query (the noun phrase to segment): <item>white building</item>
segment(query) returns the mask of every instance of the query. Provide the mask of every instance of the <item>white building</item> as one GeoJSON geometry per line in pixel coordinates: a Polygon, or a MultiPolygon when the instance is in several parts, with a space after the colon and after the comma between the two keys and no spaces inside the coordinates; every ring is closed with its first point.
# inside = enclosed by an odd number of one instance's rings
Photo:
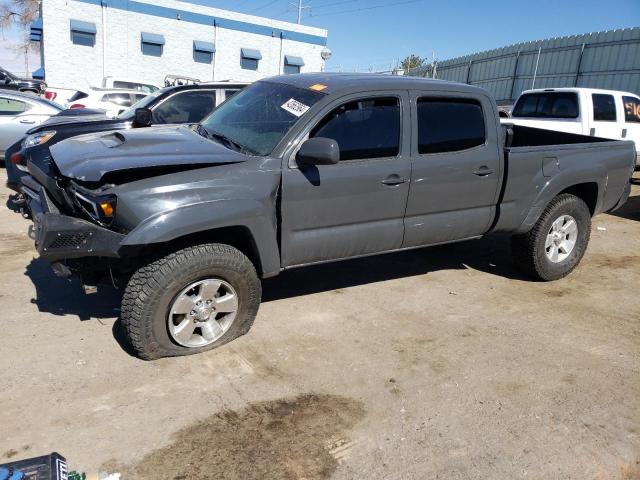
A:
{"type": "Polygon", "coordinates": [[[203,81],[222,80],[253,81],[263,77],[286,73],[322,71],[324,64],[321,54],[326,45],[327,36],[326,30],[208,7],[181,0],[42,0],[40,19],[32,26],[32,40],[41,42],[41,56],[45,79],[50,86],[73,88],[100,86],[105,77],[162,86],[166,75],[171,74],[197,78],[203,81]]]}

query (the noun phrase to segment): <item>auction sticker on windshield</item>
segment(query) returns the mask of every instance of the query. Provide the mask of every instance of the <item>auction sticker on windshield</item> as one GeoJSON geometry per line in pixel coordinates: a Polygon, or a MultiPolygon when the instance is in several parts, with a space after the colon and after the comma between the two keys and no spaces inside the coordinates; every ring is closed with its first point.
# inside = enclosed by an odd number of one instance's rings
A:
{"type": "Polygon", "coordinates": [[[281,108],[294,115],[298,118],[308,111],[310,107],[292,98],[283,104],[281,108]]]}

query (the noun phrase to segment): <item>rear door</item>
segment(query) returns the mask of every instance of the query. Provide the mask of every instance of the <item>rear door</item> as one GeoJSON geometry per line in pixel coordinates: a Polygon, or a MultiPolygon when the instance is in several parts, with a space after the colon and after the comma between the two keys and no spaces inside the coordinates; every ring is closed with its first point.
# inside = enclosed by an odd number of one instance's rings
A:
{"type": "Polygon", "coordinates": [[[468,238],[484,234],[489,228],[497,198],[501,169],[500,150],[498,145],[497,114],[488,97],[454,93],[413,92],[412,97],[412,124],[414,130],[412,144],[412,177],[405,219],[405,235],[403,247],[412,247],[468,238]]]}
{"type": "Polygon", "coordinates": [[[588,101],[590,104],[589,135],[597,137],[613,139],[620,139],[622,130],[620,122],[620,117],[614,95],[606,93],[593,93],[589,95],[588,101]]]}
{"type": "Polygon", "coordinates": [[[410,122],[407,92],[369,92],[365,95],[352,95],[335,101],[324,109],[309,125],[303,137],[324,137],[336,140],[341,150],[341,160],[338,164],[301,167],[296,164],[294,152],[283,170],[282,189],[282,262],[284,267],[370,254],[400,248],[403,240],[403,220],[409,187],[410,167],[410,122]]]}

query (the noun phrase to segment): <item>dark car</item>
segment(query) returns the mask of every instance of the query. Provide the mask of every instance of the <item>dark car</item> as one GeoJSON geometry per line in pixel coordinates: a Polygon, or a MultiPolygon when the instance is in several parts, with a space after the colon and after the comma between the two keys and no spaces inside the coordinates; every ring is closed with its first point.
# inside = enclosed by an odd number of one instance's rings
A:
{"type": "Polygon", "coordinates": [[[20,178],[25,175],[27,160],[39,165],[47,165],[51,157],[49,148],[62,140],[84,134],[123,129],[146,127],[156,125],[197,123],[211,113],[217,105],[246,86],[246,83],[212,82],[170,87],[161,89],[146,97],[123,112],[115,118],[109,118],[102,114],[92,115],[84,115],[76,117],[58,115],[51,118],[37,127],[28,131],[27,136],[11,146],[6,150],[7,186],[19,192],[20,178]]]}
{"type": "Polygon", "coordinates": [[[101,281],[125,286],[119,320],[136,353],[146,359],[196,353],[223,345],[250,330],[261,300],[261,280],[295,267],[476,238],[495,232],[512,234],[512,255],[517,266],[533,278],[550,281],[564,277],[578,265],[588,246],[592,215],[614,210],[627,201],[635,158],[634,143],[500,124],[497,107],[489,92],[476,87],[430,79],[383,75],[300,74],[261,80],[241,91],[197,125],[169,126],[93,134],[66,140],[51,148],[52,162],[47,172],[29,161],[29,174],[21,183],[33,221],[32,232],[41,259],[49,261],[59,276],[79,275],[90,293],[101,281]]]}
{"type": "Polygon", "coordinates": [[[15,90],[23,92],[31,92],[37,94],[43,94],[47,86],[45,82],[37,79],[23,79],[18,77],[6,70],[0,67],[0,89],[6,89],[15,90]]]}

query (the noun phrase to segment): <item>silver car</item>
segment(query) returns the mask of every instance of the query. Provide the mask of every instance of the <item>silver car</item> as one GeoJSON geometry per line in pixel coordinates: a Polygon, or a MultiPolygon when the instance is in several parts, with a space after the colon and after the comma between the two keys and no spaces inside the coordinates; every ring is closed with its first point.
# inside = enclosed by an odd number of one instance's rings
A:
{"type": "Polygon", "coordinates": [[[35,95],[17,92],[8,92],[0,90],[0,161],[4,160],[6,149],[19,140],[24,136],[26,131],[40,124],[52,116],[57,114],[62,111],[64,107],[35,95]]]}

